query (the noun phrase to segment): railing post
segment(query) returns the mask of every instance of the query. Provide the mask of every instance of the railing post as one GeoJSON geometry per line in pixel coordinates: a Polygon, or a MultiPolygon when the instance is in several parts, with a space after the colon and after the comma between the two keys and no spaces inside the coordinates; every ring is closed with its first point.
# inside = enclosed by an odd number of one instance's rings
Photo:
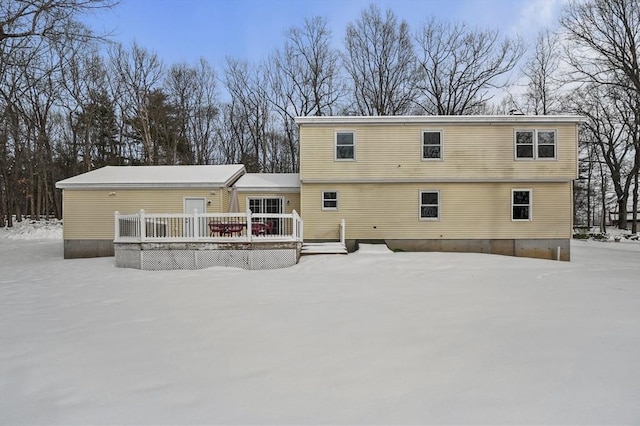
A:
{"type": "Polygon", "coordinates": [[[346,234],[345,227],[346,227],[344,219],[341,220],[340,231],[340,243],[341,241],[342,245],[345,245],[346,236],[344,235],[346,234]]]}
{"type": "Polygon", "coordinates": [[[193,237],[195,238],[199,238],[200,236],[199,227],[198,210],[196,209],[194,209],[193,218],[193,237]]]}
{"type": "Polygon", "coordinates": [[[298,215],[295,209],[292,212],[292,227],[293,237],[297,242],[298,232],[298,219],[297,221],[298,215]]]}
{"type": "Polygon", "coordinates": [[[252,240],[252,231],[251,227],[252,223],[252,219],[251,215],[252,213],[250,209],[247,209],[246,214],[246,218],[247,222],[246,226],[247,232],[247,237],[249,242],[253,241],[252,240]]]}
{"type": "Polygon", "coordinates": [[[119,215],[120,215],[119,211],[115,211],[114,216],[114,221],[115,219],[114,226],[114,240],[117,242],[120,236],[119,221],[119,215]]]}
{"type": "Polygon", "coordinates": [[[140,242],[144,242],[146,238],[146,224],[145,213],[143,209],[141,209],[140,212],[140,222],[139,220],[140,226],[140,242]]]}

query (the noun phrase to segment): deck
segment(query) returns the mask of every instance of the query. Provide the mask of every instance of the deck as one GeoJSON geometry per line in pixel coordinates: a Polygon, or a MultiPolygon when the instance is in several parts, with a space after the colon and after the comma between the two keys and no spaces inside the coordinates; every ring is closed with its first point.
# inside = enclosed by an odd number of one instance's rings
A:
{"type": "Polygon", "coordinates": [[[295,211],[290,214],[254,214],[250,212],[240,213],[149,214],[143,210],[134,214],[126,214],[115,213],[115,232],[114,245],[116,266],[148,270],[187,269],[198,269],[218,266],[237,267],[247,269],[274,269],[292,266],[296,264],[301,254],[303,237],[303,221],[295,211]]]}

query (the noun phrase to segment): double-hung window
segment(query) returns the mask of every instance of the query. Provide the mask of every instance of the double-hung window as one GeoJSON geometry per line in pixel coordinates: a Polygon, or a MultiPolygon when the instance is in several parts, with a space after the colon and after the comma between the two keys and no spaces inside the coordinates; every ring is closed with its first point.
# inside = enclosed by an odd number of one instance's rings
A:
{"type": "Polygon", "coordinates": [[[322,191],[322,210],[338,210],[338,191],[322,191]]]}
{"type": "Polygon", "coordinates": [[[556,130],[542,130],[528,129],[526,130],[515,130],[515,159],[556,159],[556,130]]]}
{"type": "Polygon", "coordinates": [[[528,189],[513,189],[512,192],[512,201],[511,205],[512,215],[512,221],[528,221],[532,220],[532,190],[528,189]]]}
{"type": "Polygon", "coordinates": [[[420,220],[439,220],[439,191],[420,191],[420,220]]]}
{"type": "Polygon", "coordinates": [[[346,161],[351,161],[355,160],[356,143],[355,136],[355,132],[351,131],[336,131],[335,148],[335,160],[346,161]]]}
{"type": "Polygon", "coordinates": [[[422,160],[442,160],[442,131],[426,130],[422,132],[422,160]]]}

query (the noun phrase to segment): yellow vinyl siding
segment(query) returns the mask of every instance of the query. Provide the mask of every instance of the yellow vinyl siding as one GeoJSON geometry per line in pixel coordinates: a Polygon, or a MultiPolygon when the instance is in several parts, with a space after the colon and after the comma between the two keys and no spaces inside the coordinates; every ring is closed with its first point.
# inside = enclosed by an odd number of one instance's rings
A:
{"type": "Polygon", "coordinates": [[[401,184],[389,183],[367,184],[303,184],[301,203],[304,222],[305,239],[338,239],[339,221],[344,218],[346,222],[346,239],[502,239],[525,238],[570,238],[572,217],[571,204],[571,182],[561,183],[431,183],[425,184],[413,183],[401,184]],[[532,189],[532,220],[528,222],[515,222],[511,220],[511,189],[532,189]],[[419,192],[431,190],[440,192],[439,220],[419,220],[419,192]],[[322,191],[339,191],[339,209],[335,211],[321,209],[322,191]]]}
{"type": "Polygon", "coordinates": [[[247,198],[283,198],[284,214],[290,214],[295,209],[300,215],[300,194],[296,193],[262,192],[254,192],[256,191],[246,192],[238,191],[238,198],[240,211],[243,212],[247,210],[247,198]]]}
{"type": "Polygon", "coordinates": [[[348,128],[356,133],[356,161],[335,161],[335,132],[338,126],[305,124],[300,126],[300,172],[302,181],[370,180],[465,179],[575,179],[577,172],[576,125],[556,123],[552,125],[519,123],[515,124],[490,124],[424,125],[416,124],[356,125],[348,128]],[[514,160],[514,131],[522,128],[545,129],[557,130],[556,159],[533,160],[514,160]],[[425,129],[442,131],[442,161],[422,161],[422,133],[425,129]]]}
{"type": "Polygon", "coordinates": [[[183,213],[184,205],[184,198],[205,198],[207,206],[207,213],[221,212],[222,205],[226,189],[215,188],[211,189],[149,189],[85,190],[71,190],[67,189],[63,191],[63,219],[64,223],[63,236],[64,240],[85,239],[114,239],[114,212],[118,211],[123,214],[137,213],[140,209],[144,209],[146,213],[183,213]]]}

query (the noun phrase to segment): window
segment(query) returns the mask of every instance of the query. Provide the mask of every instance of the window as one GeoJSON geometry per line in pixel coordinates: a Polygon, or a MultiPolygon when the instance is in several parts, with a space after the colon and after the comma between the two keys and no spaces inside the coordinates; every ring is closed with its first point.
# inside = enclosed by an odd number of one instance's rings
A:
{"type": "Polygon", "coordinates": [[[420,191],[420,219],[429,220],[439,220],[439,191],[420,191]]]}
{"type": "Polygon", "coordinates": [[[515,155],[516,159],[556,159],[556,130],[517,130],[515,133],[515,155]]]}
{"type": "Polygon", "coordinates": [[[335,160],[355,160],[355,136],[354,132],[336,132],[335,160]]]}
{"type": "Polygon", "coordinates": [[[537,154],[538,158],[555,158],[556,154],[555,145],[555,131],[546,131],[538,131],[537,133],[538,139],[537,154]]]}
{"type": "Polygon", "coordinates": [[[534,132],[532,131],[516,131],[516,158],[534,158],[534,153],[533,144],[534,132]]]}
{"type": "Polygon", "coordinates": [[[512,190],[512,220],[517,221],[531,221],[531,202],[532,198],[531,195],[532,191],[528,189],[526,190],[512,190]]]}
{"type": "Polygon", "coordinates": [[[338,193],[335,191],[322,191],[322,210],[338,210],[338,193]]]}
{"type": "Polygon", "coordinates": [[[425,160],[442,159],[442,131],[422,131],[422,159],[425,160]]]}

